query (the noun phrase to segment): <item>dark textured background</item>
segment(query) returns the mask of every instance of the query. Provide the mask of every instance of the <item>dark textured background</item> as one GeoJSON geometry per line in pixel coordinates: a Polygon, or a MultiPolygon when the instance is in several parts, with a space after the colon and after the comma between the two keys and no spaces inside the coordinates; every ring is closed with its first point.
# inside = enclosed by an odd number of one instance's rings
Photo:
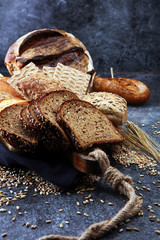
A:
{"type": "Polygon", "coordinates": [[[25,0],[21,1],[17,0],[0,0],[0,66],[2,72],[6,72],[3,63],[5,55],[9,46],[21,36],[30,31],[41,28],[55,28],[64,30],[70,32],[76,36],[85,44],[92,56],[97,73],[102,74],[109,71],[111,66],[117,71],[136,72],[134,71],[156,72],[160,71],[160,0],[154,0],[81,0],[77,1],[73,0],[25,0]]]}
{"type": "MultiPolygon", "coordinates": [[[[160,96],[159,91],[160,73],[160,13],[160,0],[154,0],[90,0],[71,1],[61,0],[25,0],[21,1],[17,0],[0,0],[0,72],[7,75],[7,71],[4,66],[3,61],[8,47],[18,38],[29,31],[40,28],[56,28],[68,31],[75,35],[85,44],[92,56],[97,73],[106,76],[110,75],[110,67],[113,66],[116,77],[127,77],[139,80],[147,84],[151,93],[151,97],[147,103],[141,106],[128,106],[128,119],[134,122],[140,126],[144,125],[143,129],[153,137],[160,143],[160,135],[153,135],[153,131],[160,131],[160,123],[155,130],[152,126],[155,122],[160,121],[160,96]]],[[[7,232],[7,240],[34,240],[44,235],[53,233],[58,234],[75,235],[79,235],[91,224],[114,216],[117,212],[124,204],[124,197],[101,182],[97,186],[96,191],[87,192],[83,195],[72,194],[68,196],[66,193],[56,196],[52,195],[48,196],[42,196],[38,194],[34,199],[32,196],[34,188],[30,187],[27,197],[23,199],[4,207],[11,211],[11,216],[8,212],[0,213],[0,240],[2,233],[7,232]],[[88,205],[83,205],[82,201],[91,193],[95,202],[88,205]],[[37,228],[34,230],[23,225],[28,221],[32,224],[36,224],[37,228]],[[89,213],[89,218],[75,214],[78,210],[89,213]],[[23,215],[19,216],[16,209],[16,205],[20,205],[23,215]],[[47,225],[44,221],[51,218],[52,223],[47,225]],[[61,214],[57,211],[61,208],[65,209],[61,214]],[[62,221],[64,225],[62,229],[58,226],[62,221]],[[65,220],[70,220],[70,225],[65,224],[65,220]],[[108,206],[108,202],[113,202],[114,206],[108,206]],[[81,202],[80,207],[76,206],[77,201],[81,202]],[[105,203],[101,204],[99,199],[103,199],[105,203]],[[16,215],[16,222],[11,221],[16,215]],[[50,202],[49,206],[46,202],[50,202]]],[[[124,240],[128,239],[135,240],[148,240],[152,239],[157,240],[160,238],[155,232],[156,229],[160,230],[160,225],[157,221],[160,217],[160,208],[154,205],[155,201],[160,203],[160,188],[157,188],[160,175],[152,176],[135,165],[127,168],[119,164],[112,162],[120,171],[131,176],[136,186],[141,189],[135,192],[143,194],[143,205],[142,209],[144,213],[143,217],[136,216],[128,223],[126,223],[102,238],[102,240],[124,240]],[[140,228],[139,232],[125,230],[126,226],[140,228]],[[155,222],[149,222],[149,215],[156,215],[155,222]],[[147,212],[148,204],[153,207],[154,213],[147,212]],[[150,192],[143,190],[142,185],[151,188],[150,192]],[[125,229],[122,233],[118,233],[121,228],[125,229]],[[141,185],[136,182],[139,180],[143,181],[141,185]],[[139,176],[144,173],[143,179],[139,176]]],[[[10,190],[4,189],[6,193],[10,196],[10,190]]],[[[156,168],[160,173],[160,164],[156,168]]]]}

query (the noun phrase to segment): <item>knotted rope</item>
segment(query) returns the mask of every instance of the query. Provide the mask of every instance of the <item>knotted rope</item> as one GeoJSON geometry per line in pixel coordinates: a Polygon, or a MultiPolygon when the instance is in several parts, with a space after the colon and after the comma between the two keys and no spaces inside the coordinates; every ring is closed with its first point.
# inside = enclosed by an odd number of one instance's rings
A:
{"type": "Polygon", "coordinates": [[[96,149],[88,155],[94,158],[98,161],[103,173],[103,177],[107,184],[111,186],[113,189],[117,189],[121,194],[123,194],[129,198],[129,200],[123,208],[111,219],[110,219],[100,222],[93,224],[88,228],[85,231],[80,237],[70,237],[59,235],[51,235],[45,236],[39,239],[40,240],[95,240],[101,237],[112,229],[116,228],[118,224],[138,214],[142,206],[142,199],[138,196],[135,193],[132,180],[129,176],[125,176],[117,169],[111,166],[109,160],[107,156],[103,151],[99,149],[96,149]]]}

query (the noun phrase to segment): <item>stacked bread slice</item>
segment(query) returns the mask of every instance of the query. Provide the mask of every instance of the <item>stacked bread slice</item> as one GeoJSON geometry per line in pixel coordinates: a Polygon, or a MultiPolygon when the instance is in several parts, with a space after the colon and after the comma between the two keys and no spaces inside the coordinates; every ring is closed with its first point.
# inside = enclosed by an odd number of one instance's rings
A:
{"type": "Polygon", "coordinates": [[[30,152],[35,150],[40,140],[49,149],[55,151],[65,151],[69,149],[73,149],[79,151],[84,151],[94,146],[105,146],[109,143],[119,142],[123,141],[123,137],[113,125],[106,115],[89,103],[78,99],[78,97],[74,93],[67,90],[59,90],[55,91],[51,91],[32,101],[30,103],[14,104],[6,108],[0,112],[0,132],[5,140],[13,147],[21,151],[30,152]]]}

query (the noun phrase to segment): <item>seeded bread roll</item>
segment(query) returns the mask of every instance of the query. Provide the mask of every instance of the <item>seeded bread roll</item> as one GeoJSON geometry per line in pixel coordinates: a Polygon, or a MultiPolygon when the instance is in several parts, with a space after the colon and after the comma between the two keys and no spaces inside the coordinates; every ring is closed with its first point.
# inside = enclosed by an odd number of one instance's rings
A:
{"type": "Polygon", "coordinates": [[[125,99],[115,94],[104,92],[93,92],[84,96],[83,100],[84,100],[91,103],[93,105],[98,109],[107,115],[107,116],[112,122],[115,126],[123,125],[126,122],[128,113],[127,110],[127,103],[125,99]]]}
{"type": "Polygon", "coordinates": [[[114,126],[107,116],[99,110],[89,103],[84,101],[73,99],[75,100],[70,100],[63,103],[60,107],[57,114],[57,120],[62,128],[66,133],[72,144],[75,150],[80,151],[84,151],[96,146],[107,146],[109,143],[120,142],[124,140],[124,138],[114,126]]]}
{"type": "Polygon", "coordinates": [[[28,133],[22,124],[20,119],[19,116],[20,112],[27,103],[15,104],[5,108],[5,109],[0,112],[0,134],[3,139],[14,148],[21,151],[26,152],[34,152],[36,149],[38,144],[37,139],[36,139],[28,133]]]}

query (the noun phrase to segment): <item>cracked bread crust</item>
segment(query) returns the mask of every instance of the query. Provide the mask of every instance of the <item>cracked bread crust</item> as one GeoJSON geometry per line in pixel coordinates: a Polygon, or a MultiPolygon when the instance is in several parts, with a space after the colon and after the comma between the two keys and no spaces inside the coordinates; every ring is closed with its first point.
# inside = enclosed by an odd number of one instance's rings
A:
{"type": "Polygon", "coordinates": [[[79,70],[83,72],[90,72],[94,69],[92,59],[89,53],[86,48],[80,40],[73,35],[64,31],[55,29],[45,29],[39,29],[28,33],[17,40],[8,50],[5,59],[5,64],[9,71],[12,76],[17,70],[22,69],[26,64],[30,62],[34,62],[37,66],[41,68],[44,66],[48,66],[55,67],[59,61],[65,65],[68,65],[79,70]]]}
{"type": "MultiPolygon", "coordinates": [[[[105,114],[104,114],[99,110],[89,103],[79,100],[69,100],[65,102],[59,107],[57,114],[57,121],[66,133],[75,150],[80,151],[84,151],[96,146],[107,146],[112,143],[124,141],[124,138],[114,126],[105,114]],[[97,114],[97,123],[92,121],[90,113],[93,113],[93,115],[97,114]],[[93,136],[91,137],[87,134],[85,133],[88,131],[93,132],[93,136]],[[69,106],[70,106],[69,110],[66,110],[66,116],[68,113],[68,119],[65,115],[65,110],[69,106]],[[101,118],[103,125],[102,126],[98,122],[101,118]],[[74,107],[78,104],[78,110],[74,107]],[[75,113],[75,121],[73,121],[74,116],[73,116],[75,113]],[[84,125],[83,121],[86,121],[86,125],[84,125]],[[104,125],[106,124],[108,125],[105,129],[104,125]],[[78,133],[78,128],[80,128],[80,133],[78,133]],[[85,139],[86,137],[85,143],[83,143],[83,139],[85,139]],[[95,126],[99,124],[98,128],[95,126]],[[84,110],[85,106],[87,108],[84,110]],[[87,111],[89,109],[92,111],[87,111]],[[97,139],[94,135],[96,136],[97,134],[97,139]],[[80,112],[81,110],[82,108],[82,112],[80,112]],[[88,119],[87,117],[88,114],[88,119]],[[107,136],[104,135],[106,134],[107,136]]],[[[94,115],[93,119],[96,119],[94,115]]]]}

